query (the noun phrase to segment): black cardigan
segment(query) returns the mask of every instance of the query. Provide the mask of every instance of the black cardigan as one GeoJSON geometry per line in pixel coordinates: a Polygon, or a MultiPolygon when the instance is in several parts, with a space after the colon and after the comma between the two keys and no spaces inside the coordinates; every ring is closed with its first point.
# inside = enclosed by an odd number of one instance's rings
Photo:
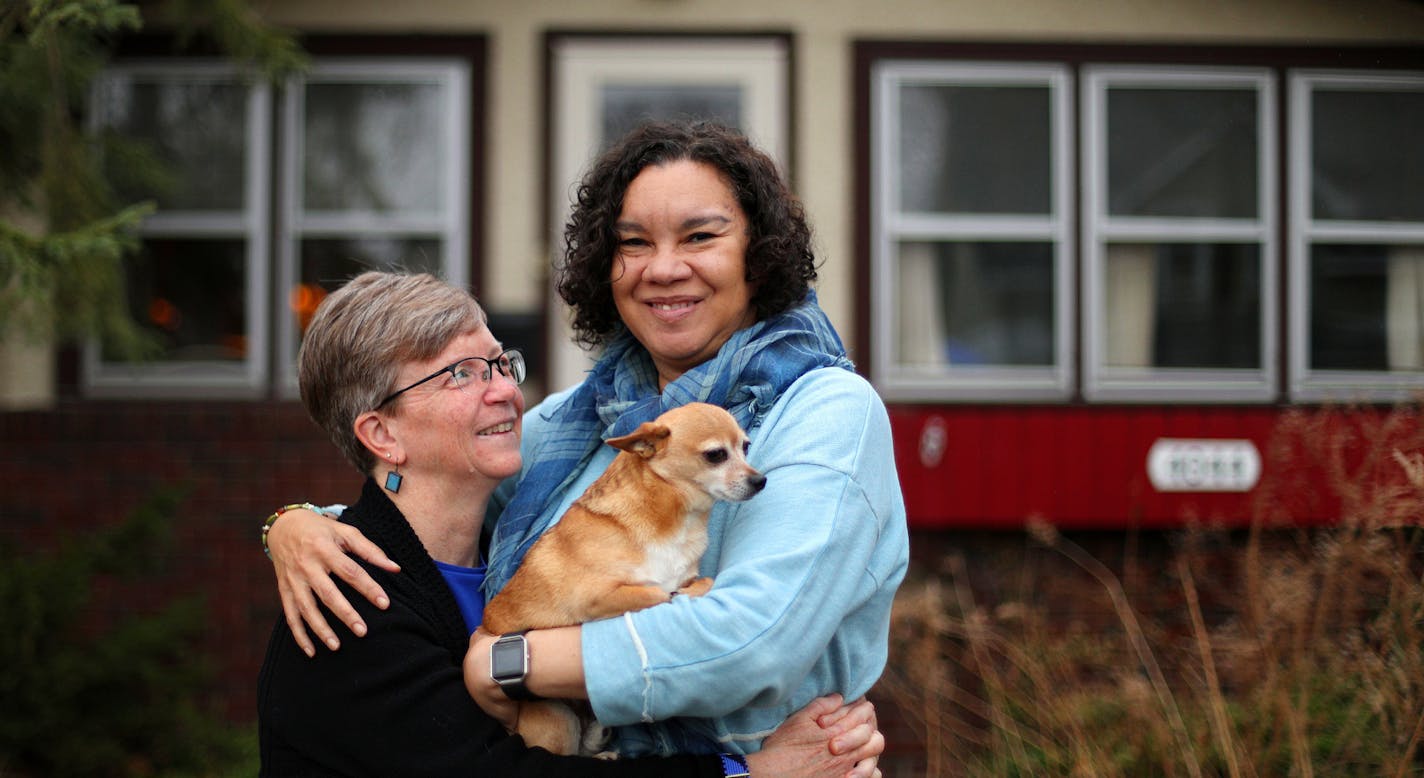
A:
{"type": "Polygon", "coordinates": [[[723,776],[719,758],[710,756],[608,761],[590,758],[563,757],[527,747],[475,704],[464,686],[462,667],[469,636],[457,605],[436,566],[405,519],[373,480],[366,479],[360,500],[343,513],[342,521],[357,527],[402,567],[397,575],[360,562],[391,598],[388,610],[378,610],[343,582],[336,582],[369,627],[367,637],[357,637],[328,611],[324,614],[342,641],[335,653],[319,647],[316,657],[308,659],[297,646],[285,621],[279,618],[272,632],[257,686],[262,776],[522,776],[723,776]]]}

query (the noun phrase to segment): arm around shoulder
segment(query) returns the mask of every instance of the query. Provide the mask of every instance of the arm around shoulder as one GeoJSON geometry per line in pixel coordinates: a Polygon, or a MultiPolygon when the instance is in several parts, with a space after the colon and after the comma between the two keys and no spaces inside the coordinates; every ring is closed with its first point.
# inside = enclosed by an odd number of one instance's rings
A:
{"type": "Polygon", "coordinates": [[[354,527],[325,517],[306,507],[297,507],[275,513],[264,526],[263,541],[273,564],[285,618],[298,645],[309,656],[315,655],[315,647],[308,632],[307,627],[332,651],[339,649],[340,640],[330,626],[317,602],[323,603],[356,636],[365,636],[368,626],[334,582],[333,576],[339,577],[379,609],[390,603],[386,593],[348,553],[353,553],[386,570],[396,572],[400,567],[354,527]]]}

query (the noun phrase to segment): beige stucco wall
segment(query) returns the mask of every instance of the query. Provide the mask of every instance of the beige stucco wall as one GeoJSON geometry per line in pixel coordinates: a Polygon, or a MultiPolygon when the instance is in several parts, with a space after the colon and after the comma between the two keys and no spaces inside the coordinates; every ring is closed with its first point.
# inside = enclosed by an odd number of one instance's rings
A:
{"type": "Polygon", "coordinates": [[[548,248],[541,232],[542,180],[543,34],[548,30],[625,31],[643,29],[701,31],[786,31],[794,34],[794,135],[797,187],[813,219],[823,263],[821,301],[844,334],[850,333],[853,300],[852,215],[851,41],[861,38],[1015,41],[1174,42],[1263,42],[1326,45],[1332,42],[1424,43],[1424,3],[1401,0],[609,0],[447,0],[392,3],[382,0],[273,0],[261,7],[271,21],[307,31],[380,31],[479,32],[490,40],[488,144],[485,149],[488,191],[483,251],[488,260],[484,284],[486,300],[506,310],[537,310],[541,300],[540,269],[548,248]]]}

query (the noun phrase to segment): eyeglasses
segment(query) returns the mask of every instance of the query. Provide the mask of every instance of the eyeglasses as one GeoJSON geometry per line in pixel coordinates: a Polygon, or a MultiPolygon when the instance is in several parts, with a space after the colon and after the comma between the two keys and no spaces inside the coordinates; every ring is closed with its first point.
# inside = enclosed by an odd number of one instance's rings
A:
{"type": "Polygon", "coordinates": [[[457,387],[464,389],[471,387],[483,387],[492,381],[495,369],[518,386],[526,378],[526,363],[521,351],[517,349],[508,349],[495,358],[471,357],[465,358],[440,369],[429,375],[387,396],[375,408],[381,408],[407,391],[448,373],[457,387]]]}

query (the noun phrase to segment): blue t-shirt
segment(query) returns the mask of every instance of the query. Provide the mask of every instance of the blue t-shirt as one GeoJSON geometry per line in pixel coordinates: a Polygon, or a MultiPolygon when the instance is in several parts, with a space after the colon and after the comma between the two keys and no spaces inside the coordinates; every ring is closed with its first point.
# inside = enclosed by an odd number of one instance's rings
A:
{"type": "Polygon", "coordinates": [[[460,566],[433,560],[454,596],[468,629],[472,634],[482,622],[485,601],[482,589],[486,574],[486,569],[484,565],[474,568],[460,566]]]}

